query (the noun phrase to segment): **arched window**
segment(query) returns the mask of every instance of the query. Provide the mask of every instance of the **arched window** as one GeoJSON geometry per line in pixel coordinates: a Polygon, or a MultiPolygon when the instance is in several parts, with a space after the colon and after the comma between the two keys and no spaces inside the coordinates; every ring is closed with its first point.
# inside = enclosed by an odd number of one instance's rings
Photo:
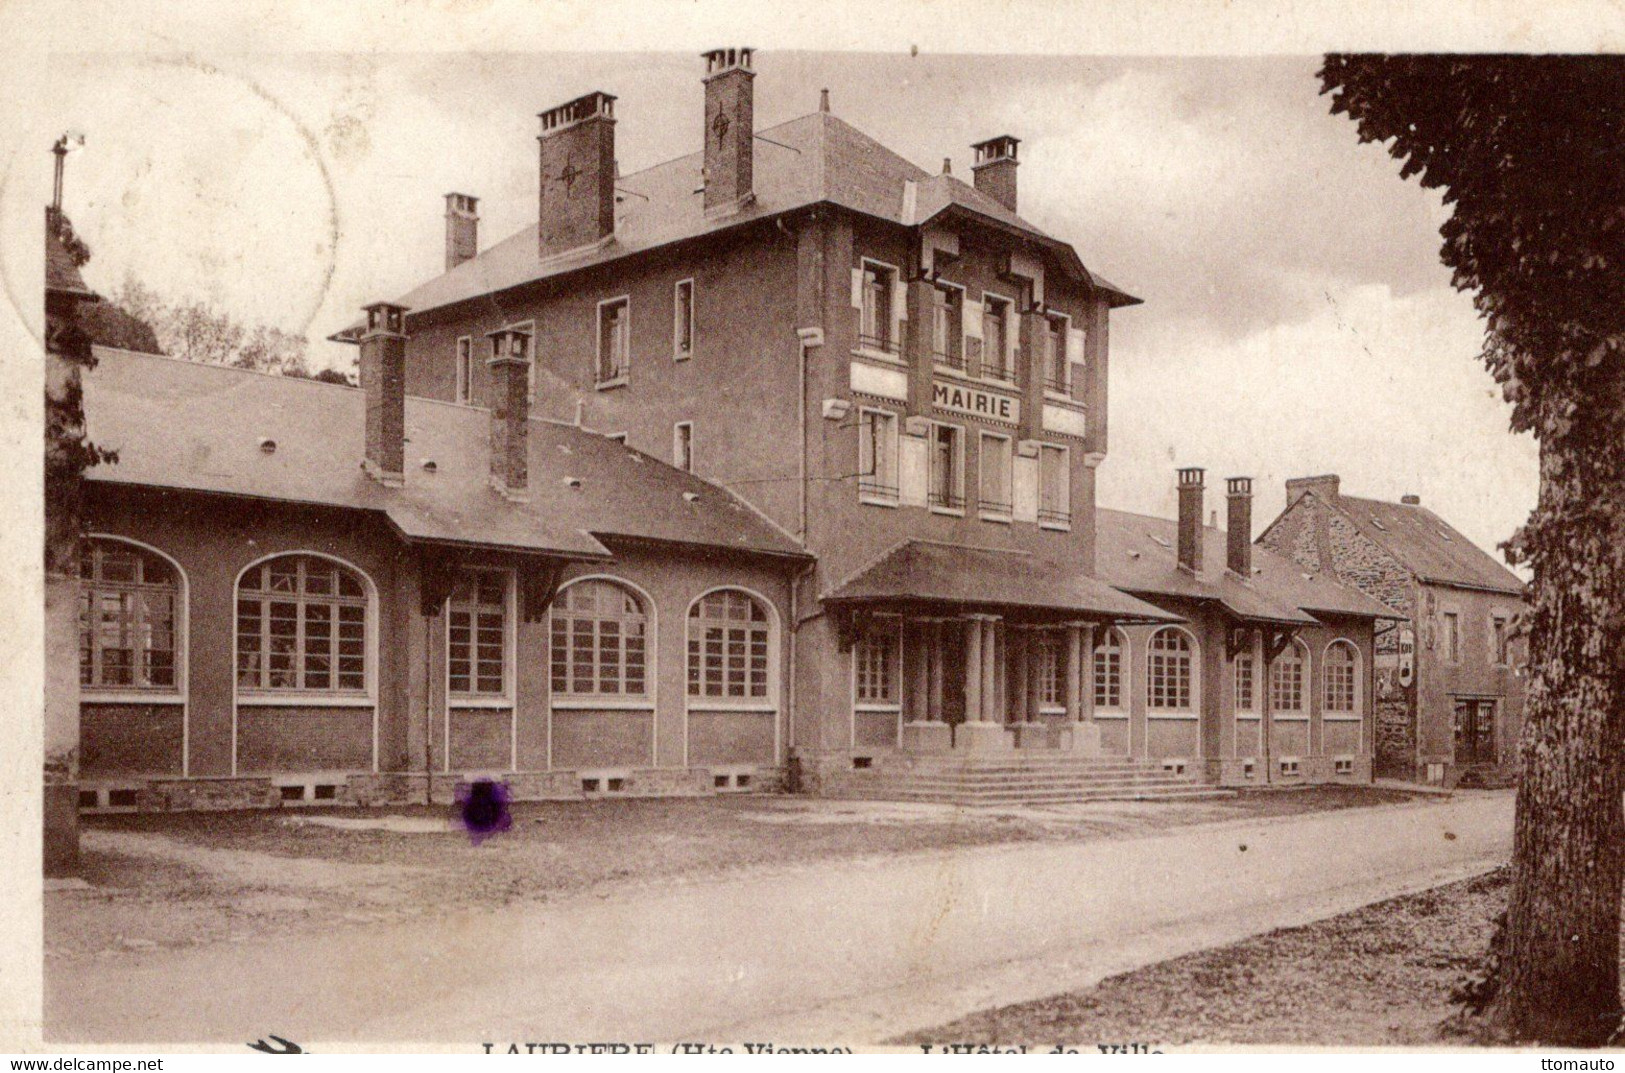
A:
{"type": "Polygon", "coordinates": [[[608,579],[588,579],[571,584],[557,595],[551,609],[551,683],[556,696],[589,697],[647,698],[648,692],[647,653],[647,612],[640,597],[630,588],[608,579]]]}
{"type": "Polygon", "coordinates": [[[246,692],[290,692],[363,695],[367,692],[368,598],[366,583],[358,572],[335,561],[306,553],[275,557],[252,566],[239,578],[236,601],[237,685],[246,692]]]}
{"type": "Polygon", "coordinates": [[[689,613],[688,634],[688,694],[692,697],[742,699],[766,699],[769,694],[769,662],[771,623],[765,607],[748,593],[726,588],[710,593],[694,604],[689,613]]]}
{"type": "Polygon", "coordinates": [[[1123,707],[1123,664],[1124,642],[1122,634],[1115,629],[1108,629],[1094,649],[1094,702],[1097,709],[1115,710],[1123,707]]]}
{"type": "Polygon", "coordinates": [[[1293,641],[1272,663],[1270,677],[1271,704],[1274,714],[1287,714],[1302,713],[1305,709],[1305,683],[1307,679],[1308,663],[1307,651],[1301,642],[1293,641]]]}
{"type": "Polygon", "coordinates": [[[1358,655],[1353,645],[1345,640],[1337,640],[1327,647],[1323,666],[1324,688],[1323,708],[1327,714],[1344,715],[1356,714],[1358,710],[1358,655]]]}
{"type": "Polygon", "coordinates": [[[1148,706],[1152,709],[1187,711],[1193,709],[1193,646],[1190,636],[1183,631],[1172,627],[1166,627],[1154,633],[1149,643],[1147,664],[1148,706]]]}
{"type": "Polygon", "coordinates": [[[179,689],[177,661],[180,584],[176,569],[161,556],[133,544],[106,538],[85,539],[81,548],[81,582],[79,598],[80,684],[86,690],[149,691],[171,693],[179,689]]]}

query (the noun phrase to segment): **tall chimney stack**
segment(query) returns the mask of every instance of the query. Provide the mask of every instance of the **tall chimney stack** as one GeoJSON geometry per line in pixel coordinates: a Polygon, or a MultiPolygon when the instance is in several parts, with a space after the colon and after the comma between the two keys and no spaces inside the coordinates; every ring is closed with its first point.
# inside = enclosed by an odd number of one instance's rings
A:
{"type": "Polygon", "coordinates": [[[1189,467],[1178,469],[1178,531],[1177,550],[1179,567],[1196,574],[1201,571],[1203,563],[1202,513],[1204,504],[1204,469],[1189,467]]]}
{"type": "Polygon", "coordinates": [[[976,189],[990,196],[1013,213],[1017,211],[1017,147],[1020,140],[1010,135],[1002,135],[974,144],[973,182],[976,189]]]}
{"type": "Polygon", "coordinates": [[[407,307],[380,301],[365,307],[366,325],[360,340],[359,374],[365,401],[365,451],[362,468],[374,479],[387,486],[398,487],[404,483],[405,332],[404,319],[407,307]]]}
{"type": "Polygon", "coordinates": [[[456,192],[445,195],[446,206],[445,221],[445,269],[449,271],[478,254],[478,226],[477,197],[456,192]]]}
{"type": "Polygon", "coordinates": [[[753,198],[754,130],[752,48],[723,48],[703,53],[706,63],[704,121],[704,209],[707,214],[725,214],[749,203],[753,198]]]}
{"type": "Polygon", "coordinates": [[[491,372],[490,447],[490,484],[508,499],[522,502],[528,495],[528,446],[530,349],[533,337],[527,332],[506,328],[488,334],[492,348],[487,364],[491,372]]]}
{"type": "Polygon", "coordinates": [[[1252,570],[1252,479],[1248,477],[1227,478],[1227,566],[1230,571],[1244,578],[1250,578],[1252,570]]]}
{"type": "Polygon", "coordinates": [[[1340,496],[1340,478],[1336,473],[1318,476],[1290,479],[1286,481],[1287,505],[1290,506],[1298,501],[1305,493],[1312,492],[1322,499],[1334,503],[1340,496]]]}
{"type": "Polygon", "coordinates": [[[539,114],[542,132],[539,136],[540,176],[539,256],[545,258],[605,241],[614,234],[614,187],[616,175],[613,96],[596,91],[539,114]]]}

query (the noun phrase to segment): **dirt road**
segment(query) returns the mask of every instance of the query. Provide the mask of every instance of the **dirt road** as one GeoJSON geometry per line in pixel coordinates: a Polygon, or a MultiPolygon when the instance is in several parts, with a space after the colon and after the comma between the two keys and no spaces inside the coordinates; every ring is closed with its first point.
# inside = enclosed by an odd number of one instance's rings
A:
{"type": "Polygon", "coordinates": [[[230,1049],[273,1033],[318,1049],[323,1042],[421,1040],[478,1050],[484,1042],[744,1040],[778,1043],[869,1043],[985,1007],[1088,985],[1103,975],[1284,925],[1302,922],[1486,868],[1507,858],[1513,797],[1483,794],[1439,802],[1210,825],[1127,841],[987,847],[770,871],[643,890],[308,937],[47,964],[46,1039],[57,1042],[217,1042],[230,1049]]]}

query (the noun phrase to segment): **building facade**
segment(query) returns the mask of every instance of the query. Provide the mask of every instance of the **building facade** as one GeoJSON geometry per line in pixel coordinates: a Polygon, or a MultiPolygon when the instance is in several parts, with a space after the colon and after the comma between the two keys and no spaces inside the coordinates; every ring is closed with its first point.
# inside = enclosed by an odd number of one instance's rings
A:
{"type": "Polygon", "coordinates": [[[1260,537],[1261,543],[1311,569],[1329,571],[1393,608],[1404,620],[1377,635],[1376,762],[1378,774],[1452,786],[1461,780],[1505,779],[1515,774],[1525,695],[1524,646],[1517,630],[1525,604],[1522,580],[1410,495],[1395,503],[1343,495],[1337,475],[1288,480],[1288,506],[1260,537]]]}
{"type": "Polygon", "coordinates": [[[695,120],[703,151],[627,175],[615,163],[615,97],[597,91],[541,113],[538,225],[482,250],[476,196],[447,194],[444,271],[334,337],[360,346],[359,390],[110,352],[86,390],[97,438],[120,451],[120,465],[98,470],[83,586],[83,803],[97,809],[445,798],[470,778],[500,779],[521,798],[793,787],[823,793],[877,793],[934,765],[1035,765],[1230,784],[1370,779],[1372,625],[1391,612],[1352,588],[1250,545],[1250,482],[1232,480],[1228,532],[1202,527],[1202,471],[1182,471],[1177,522],[1097,510],[1094,473],[1106,456],[1110,317],[1137,301],[1017,213],[1018,140],[1002,135],[975,145],[972,183],[915,167],[828,111],[756,130],[751,49],[707,52],[695,120]]]}

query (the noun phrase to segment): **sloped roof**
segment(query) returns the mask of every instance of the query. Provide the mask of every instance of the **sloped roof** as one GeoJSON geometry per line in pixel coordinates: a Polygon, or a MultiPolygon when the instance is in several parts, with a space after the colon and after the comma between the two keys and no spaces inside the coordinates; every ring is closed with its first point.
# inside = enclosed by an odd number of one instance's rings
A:
{"type": "Polygon", "coordinates": [[[905,541],[821,598],[827,604],[890,603],[931,604],[1045,611],[1131,622],[1178,622],[1178,618],[1098,581],[1073,565],[1048,561],[1023,551],[964,546],[917,539],[905,541]]]}
{"type": "Polygon", "coordinates": [[[1021,234],[1056,252],[1078,275],[1106,291],[1114,306],[1140,301],[1087,271],[1075,251],[972,187],[951,177],[932,176],[832,114],[819,112],[759,131],[754,143],[753,202],[734,215],[706,217],[701,193],[703,153],[697,152],[618,178],[614,237],[606,245],[544,260],[539,255],[538,225],[533,224],[451,270],[420,285],[396,300],[415,314],[555,276],[818,203],[831,203],[874,217],[915,226],[951,209],[960,209],[1021,234]],[[905,182],[919,183],[913,219],[905,218],[905,182]]]}
{"type": "Polygon", "coordinates": [[[81,307],[76,316],[75,325],[97,346],[113,349],[154,354],[163,353],[152,326],[112,302],[105,300],[81,307]]]}
{"type": "Polygon", "coordinates": [[[794,540],[724,489],[597,434],[568,425],[533,419],[529,427],[529,501],[515,504],[488,486],[488,410],[410,397],[406,407],[406,475],[404,488],[387,488],[364,474],[364,394],[358,388],[98,348],[99,365],[83,379],[87,431],[97,444],[119,451],[118,463],[94,467],[85,476],[95,482],[175,488],[383,512],[408,539],[496,547],[582,558],[606,558],[609,552],[599,538],[624,537],[790,556],[806,554],[794,540]],[[275,451],[262,450],[264,440],[275,441],[275,451]]]}
{"type": "Polygon", "coordinates": [[[1333,503],[1362,534],[1384,549],[1424,582],[1496,591],[1522,596],[1525,584],[1506,567],[1433,512],[1420,505],[1397,503],[1339,494],[1333,503]]]}
{"type": "Polygon", "coordinates": [[[1316,614],[1398,618],[1391,608],[1325,574],[1307,575],[1295,561],[1255,544],[1252,549],[1253,577],[1243,580],[1227,570],[1227,536],[1224,530],[1203,526],[1203,570],[1197,575],[1178,568],[1176,520],[1099,508],[1096,517],[1096,574],[1114,587],[1143,596],[1169,596],[1216,602],[1244,621],[1294,625],[1312,624],[1316,614]]]}

